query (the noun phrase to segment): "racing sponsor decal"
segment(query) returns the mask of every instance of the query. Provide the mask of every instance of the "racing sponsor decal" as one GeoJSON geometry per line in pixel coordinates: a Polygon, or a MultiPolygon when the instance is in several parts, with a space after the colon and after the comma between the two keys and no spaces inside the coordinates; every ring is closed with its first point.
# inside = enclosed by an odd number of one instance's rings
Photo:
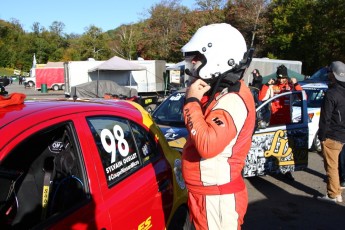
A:
{"type": "Polygon", "coordinates": [[[105,168],[106,175],[109,182],[117,179],[121,177],[122,175],[140,165],[138,154],[135,152],[130,154],[130,150],[129,145],[127,141],[124,137],[125,137],[123,129],[119,125],[115,125],[112,132],[108,129],[103,129],[101,132],[101,142],[104,149],[107,153],[111,154],[111,161],[109,166],[105,168]]]}
{"type": "Polygon", "coordinates": [[[307,146],[308,138],[307,134],[300,133],[303,131],[293,130],[288,132],[285,130],[276,130],[278,131],[254,135],[252,138],[252,145],[246,159],[244,170],[244,176],[247,177],[261,175],[265,175],[269,173],[285,173],[289,171],[295,171],[297,165],[302,165],[307,163],[307,159],[308,151],[307,146]]]}
{"type": "Polygon", "coordinates": [[[184,93],[177,93],[176,96],[172,96],[170,97],[170,101],[179,101],[181,98],[182,97],[184,96],[184,93]]]}
{"type": "Polygon", "coordinates": [[[55,153],[60,153],[64,147],[64,145],[62,141],[54,141],[50,146],[49,144],[49,148],[48,146],[50,152],[55,153]]]}
{"type": "Polygon", "coordinates": [[[225,126],[223,121],[221,120],[217,117],[216,117],[212,119],[213,122],[219,126],[220,126],[224,127],[225,126]]]}
{"type": "MultiPolygon", "coordinates": [[[[173,140],[178,139],[176,138],[180,135],[172,128],[171,128],[169,129],[168,129],[164,135],[167,140],[173,140]]],[[[177,131],[178,133],[178,130],[177,131]]]]}
{"type": "Polygon", "coordinates": [[[148,217],[145,221],[138,225],[138,230],[146,230],[151,228],[152,227],[152,223],[151,218],[153,217],[149,216],[151,217],[148,217]]]}
{"type": "Polygon", "coordinates": [[[193,127],[193,122],[191,121],[191,117],[189,109],[185,109],[186,114],[187,118],[187,125],[191,131],[190,132],[192,135],[196,135],[196,131],[193,127]]]}

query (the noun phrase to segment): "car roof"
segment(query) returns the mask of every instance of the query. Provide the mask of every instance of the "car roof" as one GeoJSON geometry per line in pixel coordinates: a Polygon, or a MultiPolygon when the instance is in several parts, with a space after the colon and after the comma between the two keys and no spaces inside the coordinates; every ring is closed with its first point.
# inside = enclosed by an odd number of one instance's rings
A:
{"type": "Polygon", "coordinates": [[[302,88],[305,89],[326,89],[328,88],[328,84],[325,82],[315,82],[305,81],[301,81],[303,82],[299,82],[302,88]]]}
{"type": "Polygon", "coordinates": [[[142,120],[142,113],[138,108],[139,105],[133,102],[129,102],[124,100],[80,100],[75,101],[66,99],[60,100],[38,100],[26,101],[22,104],[12,105],[0,109],[0,150],[16,133],[20,133],[20,131],[25,130],[36,124],[58,117],[86,112],[98,111],[102,113],[107,111],[110,113],[121,113],[128,115],[137,119],[142,120]]]}

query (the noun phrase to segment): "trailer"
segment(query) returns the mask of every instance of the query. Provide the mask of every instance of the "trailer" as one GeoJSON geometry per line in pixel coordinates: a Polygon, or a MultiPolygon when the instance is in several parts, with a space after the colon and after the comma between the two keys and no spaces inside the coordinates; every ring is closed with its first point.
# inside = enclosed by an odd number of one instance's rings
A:
{"type": "Polygon", "coordinates": [[[66,96],[69,97],[71,96],[71,91],[72,87],[85,83],[90,82],[92,81],[91,77],[88,71],[92,68],[105,62],[103,61],[95,61],[94,59],[90,59],[87,61],[71,61],[63,63],[64,71],[65,93],[66,96]]]}
{"type": "Polygon", "coordinates": [[[36,69],[36,77],[35,90],[40,90],[44,88],[46,85],[46,89],[51,89],[55,91],[60,90],[64,90],[65,86],[64,79],[64,68],[62,67],[46,67],[44,68],[40,68],[36,69]]]}
{"type": "MultiPolygon", "coordinates": [[[[162,60],[126,60],[116,56],[106,61],[96,61],[92,60],[86,61],[73,61],[64,63],[65,93],[67,97],[73,96],[71,91],[72,87],[85,83],[94,81],[107,80],[113,81],[119,85],[134,89],[137,91],[140,96],[145,96],[156,95],[164,91],[164,77],[166,65],[166,62],[162,60]]],[[[98,95],[99,97],[103,97],[103,95],[98,95]]],[[[117,92],[109,92],[115,94],[117,92]]]]}
{"type": "Polygon", "coordinates": [[[302,68],[302,61],[290,60],[271,59],[267,58],[253,58],[250,65],[246,71],[243,78],[247,85],[252,82],[252,72],[254,69],[258,69],[260,73],[263,77],[271,74],[276,72],[278,66],[283,65],[285,65],[288,69],[293,71],[299,74],[301,74],[302,68]]]}
{"type": "Polygon", "coordinates": [[[164,92],[165,88],[164,73],[165,75],[166,69],[166,61],[162,60],[131,60],[130,62],[146,67],[146,70],[136,71],[132,71],[132,75],[134,79],[137,84],[136,88],[139,94],[145,95],[146,94],[152,94],[160,93],[164,92]]]}

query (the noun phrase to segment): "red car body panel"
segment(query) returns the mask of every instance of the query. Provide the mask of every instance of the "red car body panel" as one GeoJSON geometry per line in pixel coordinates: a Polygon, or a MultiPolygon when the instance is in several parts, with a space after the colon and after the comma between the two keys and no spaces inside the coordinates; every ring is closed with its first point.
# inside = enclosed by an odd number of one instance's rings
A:
{"type": "MultiPolygon", "coordinates": [[[[144,124],[142,112],[130,103],[122,101],[96,101],[92,103],[65,101],[47,101],[28,101],[22,105],[10,106],[0,110],[0,163],[12,150],[29,136],[49,126],[68,121],[72,123],[78,138],[79,147],[85,167],[91,199],[77,210],[67,214],[49,219],[45,226],[54,229],[116,229],[120,227],[124,229],[163,229],[171,218],[171,214],[176,210],[178,205],[186,201],[186,190],[177,188],[171,163],[163,153],[155,162],[146,165],[113,186],[109,188],[97,147],[85,117],[105,115],[127,118],[139,124],[144,124]],[[174,193],[178,190],[184,197],[177,197],[174,193]]],[[[162,142],[161,147],[167,149],[167,142],[162,142]]],[[[158,133],[159,138],[163,139],[162,133],[158,133]]],[[[147,132],[152,128],[146,127],[147,132]]],[[[153,130],[159,130],[157,126],[153,130]]],[[[167,151],[163,148],[162,152],[167,151]]]]}

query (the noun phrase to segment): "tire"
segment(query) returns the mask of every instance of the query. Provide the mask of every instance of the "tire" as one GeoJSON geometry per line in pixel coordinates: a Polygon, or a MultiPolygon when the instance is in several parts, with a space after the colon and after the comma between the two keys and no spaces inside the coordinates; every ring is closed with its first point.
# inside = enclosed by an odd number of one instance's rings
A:
{"type": "Polygon", "coordinates": [[[322,151],[320,139],[319,141],[318,137],[318,133],[316,133],[316,134],[313,141],[313,150],[314,150],[319,153],[322,151]]]}
{"type": "Polygon", "coordinates": [[[184,206],[180,206],[176,211],[170,222],[170,224],[167,229],[170,230],[180,230],[178,229],[185,230],[195,230],[195,228],[192,222],[191,221],[188,208],[186,205],[182,205],[184,206]]]}
{"type": "Polygon", "coordinates": [[[29,87],[34,87],[35,85],[35,83],[31,81],[28,82],[29,87]]]}
{"type": "Polygon", "coordinates": [[[54,91],[58,91],[59,90],[59,86],[57,85],[53,85],[52,88],[54,91]]]}
{"type": "Polygon", "coordinates": [[[65,84],[61,85],[61,90],[65,90],[65,85],[63,85],[65,84]]]}

